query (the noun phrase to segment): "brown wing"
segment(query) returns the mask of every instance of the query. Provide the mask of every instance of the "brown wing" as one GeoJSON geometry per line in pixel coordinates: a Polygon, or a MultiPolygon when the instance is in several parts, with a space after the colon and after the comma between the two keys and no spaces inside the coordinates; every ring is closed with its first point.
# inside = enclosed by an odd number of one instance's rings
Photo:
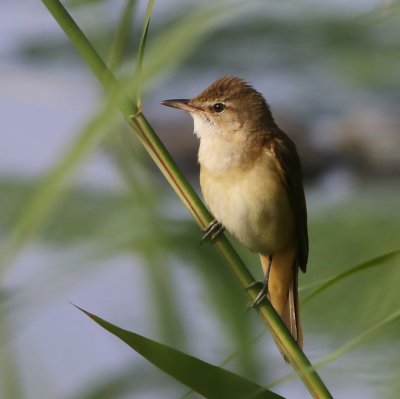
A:
{"type": "Polygon", "coordinates": [[[282,169],[285,184],[289,195],[289,199],[292,206],[295,217],[297,233],[299,244],[297,259],[301,270],[305,273],[307,264],[309,248],[308,240],[307,217],[307,212],[303,185],[303,181],[301,163],[295,145],[287,135],[279,130],[270,143],[271,148],[279,162],[282,169]]]}

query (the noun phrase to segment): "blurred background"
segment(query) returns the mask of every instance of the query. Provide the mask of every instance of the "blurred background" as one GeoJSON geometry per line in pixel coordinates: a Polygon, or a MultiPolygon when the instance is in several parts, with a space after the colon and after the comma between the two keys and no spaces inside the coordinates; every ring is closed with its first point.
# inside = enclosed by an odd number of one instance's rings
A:
{"type": "MultiPolygon", "coordinates": [[[[247,312],[245,295],[211,245],[199,246],[200,231],[118,113],[110,108],[98,83],[41,2],[2,0],[0,7],[0,232],[1,236],[0,289],[0,399],[45,398],[69,399],[100,398],[180,398],[188,390],[163,374],[74,308],[70,301],[122,327],[167,344],[219,366],[233,353],[237,354],[223,366],[266,386],[290,372],[255,312],[247,312]]],[[[296,142],[303,164],[309,213],[310,257],[307,274],[300,276],[301,298],[312,292],[317,283],[378,256],[400,249],[400,29],[400,2],[387,0],[327,1],[289,1],[207,2],[164,0],[155,3],[144,64],[144,112],[190,181],[198,188],[197,145],[190,117],[159,105],[162,99],[192,97],[221,75],[235,74],[249,81],[266,96],[280,127],[296,142]]],[[[400,359],[398,308],[399,260],[391,260],[341,281],[301,306],[305,338],[305,351],[312,362],[318,361],[375,326],[382,326],[361,339],[359,344],[319,370],[335,398],[398,398],[400,359]],[[379,324],[391,316],[394,322],[379,324]]],[[[64,3],[99,52],[122,80],[132,73],[147,2],[125,0],[71,0],[64,3]],[[125,31],[121,28],[123,14],[129,22],[125,31]]],[[[275,385],[272,390],[288,398],[309,398],[301,382],[295,379],[275,385]]],[[[262,277],[257,256],[235,244],[255,276],[262,277]]]]}

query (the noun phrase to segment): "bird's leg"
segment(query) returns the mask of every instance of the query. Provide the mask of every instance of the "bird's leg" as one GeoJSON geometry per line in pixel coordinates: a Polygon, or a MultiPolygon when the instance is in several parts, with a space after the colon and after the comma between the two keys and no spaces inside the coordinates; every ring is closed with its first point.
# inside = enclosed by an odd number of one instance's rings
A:
{"type": "Polygon", "coordinates": [[[201,243],[208,241],[212,242],[225,230],[224,226],[215,219],[213,219],[208,225],[204,231],[204,235],[202,236],[201,243]]]}
{"type": "Polygon", "coordinates": [[[261,304],[263,300],[267,298],[268,294],[269,275],[272,262],[272,255],[268,255],[268,261],[265,269],[264,280],[262,281],[256,281],[251,284],[247,287],[246,286],[246,290],[256,287],[261,287],[259,292],[256,298],[250,305],[251,309],[257,307],[261,304]]]}

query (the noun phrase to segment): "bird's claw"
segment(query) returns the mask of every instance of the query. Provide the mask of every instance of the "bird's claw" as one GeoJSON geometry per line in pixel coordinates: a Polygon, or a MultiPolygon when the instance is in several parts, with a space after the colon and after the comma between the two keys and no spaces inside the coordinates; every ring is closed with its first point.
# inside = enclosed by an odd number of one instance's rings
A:
{"type": "Polygon", "coordinates": [[[201,244],[206,241],[208,241],[213,242],[225,229],[223,225],[216,220],[214,218],[208,225],[204,231],[204,235],[202,236],[200,244],[201,244]]]}
{"type": "Polygon", "coordinates": [[[249,285],[249,286],[244,289],[248,290],[253,288],[260,287],[260,290],[257,296],[248,306],[248,310],[253,308],[257,308],[264,300],[268,298],[268,283],[265,281],[254,281],[254,282],[249,285]]]}
{"type": "Polygon", "coordinates": [[[249,285],[245,288],[246,291],[253,288],[259,287],[260,289],[261,290],[264,285],[264,282],[260,280],[256,280],[258,281],[254,281],[249,285]]]}
{"type": "Polygon", "coordinates": [[[247,290],[251,288],[260,287],[260,290],[257,296],[253,302],[249,304],[249,305],[248,309],[255,308],[259,306],[265,299],[268,299],[269,279],[269,275],[272,262],[272,255],[268,255],[268,262],[265,268],[265,272],[264,279],[263,281],[255,281],[249,285],[246,289],[247,290]]]}

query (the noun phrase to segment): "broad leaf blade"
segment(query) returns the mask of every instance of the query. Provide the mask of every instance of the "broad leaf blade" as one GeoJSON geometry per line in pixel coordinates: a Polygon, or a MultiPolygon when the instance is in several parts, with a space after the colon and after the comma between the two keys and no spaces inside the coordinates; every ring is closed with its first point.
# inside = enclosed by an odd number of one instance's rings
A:
{"type": "Polygon", "coordinates": [[[268,399],[278,399],[282,397],[236,374],[205,362],[199,359],[137,334],[120,328],[78,307],[82,311],[102,327],[123,341],[153,364],[174,378],[192,389],[207,398],[217,398],[228,397],[233,399],[237,398],[268,399]]]}

